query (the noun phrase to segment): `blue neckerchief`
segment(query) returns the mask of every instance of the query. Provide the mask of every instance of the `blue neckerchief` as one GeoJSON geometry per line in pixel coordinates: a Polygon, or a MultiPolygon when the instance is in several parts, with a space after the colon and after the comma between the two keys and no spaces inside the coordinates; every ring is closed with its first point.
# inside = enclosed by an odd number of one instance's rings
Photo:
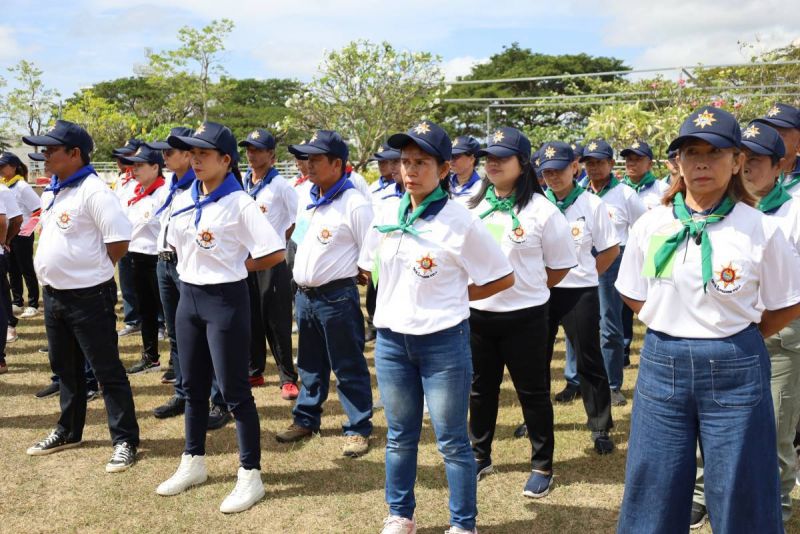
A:
{"type": "Polygon", "coordinates": [[[403,196],[404,192],[404,191],[398,183],[395,183],[395,187],[393,192],[391,194],[384,196],[381,198],[382,200],[390,198],[395,197],[401,198],[403,196]]]}
{"type": "Polygon", "coordinates": [[[387,179],[382,176],[380,176],[378,181],[378,185],[379,187],[373,191],[373,193],[377,193],[384,190],[392,184],[396,182],[392,179],[387,179]]]}
{"type": "Polygon", "coordinates": [[[588,180],[588,175],[585,169],[582,168],[580,173],[578,177],[575,179],[577,180],[579,184],[583,182],[585,178],[586,179],[588,180]]]}
{"type": "Polygon", "coordinates": [[[253,172],[251,168],[248,170],[244,178],[245,190],[253,199],[256,199],[261,190],[268,186],[275,177],[279,175],[279,172],[276,168],[272,167],[267,173],[265,177],[257,184],[254,186],[252,182],[252,176],[253,172]]]}
{"type": "Polygon", "coordinates": [[[333,201],[339,194],[355,187],[349,179],[349,174],[345,174],[321,197],[319,197],[319,188],[316,184],[311,187],[310,192],[312,203],[307,205],[305,209],[313,209],[333,202],[333,201]]]}
{"type": "Polygon", "coordinates": [[[456,197],[470,194],[469,190],[476,182],[480,181],[480,177],[476,171],[473,172],[469,180],[461,187],[459,183],[457,174],[452,174],[450,178],[451,182],[451,194],[456,197]],[[459,186],[462,189],[458,190],[459,186]]]}
{"type": "Polygon", "coordinates": [[[203,200],[200,200],[202,183],[200,180],[196,180],[191,189],[191,196],[193,204],[184,208],[175,211],[172,215],[172,218],[180,214],[194,209],[196,211],[195,218],[195,227],[198,227],[202,214],[202,208],[207,205],[217,201],[229,194],[242,190],[241,186],[232,173],[228,173],[223,182],[203,200]]]}
{"type": "Polygon", "coordinates": [[[96,173],[95,169],[90,165],[86,165],[64,180],[59,180],[54,174],[52,178],[49,186],[44,190],[53,192],[53,197],[47,209],[48,210],[52,207],[59,192],[68,188],[80,185],[85,178],[96,173]]]}
{"type": "Polygon", "coordinates": [[[445,197],[440,200],[435,201],[428,205],[423,213],[418,218],[429,222],[443,209],[449,198],[445,197]]]}
{"type": "Polygon", "coordinates": [[[170,206],[178,190],[186,190],[196,178],[194,170],[190,167],[188,171],[179,179],[174,175],[173,176],[168,195],[163,205],[155,212],[155,216],[157,217],[166,209],[170,206]]]}

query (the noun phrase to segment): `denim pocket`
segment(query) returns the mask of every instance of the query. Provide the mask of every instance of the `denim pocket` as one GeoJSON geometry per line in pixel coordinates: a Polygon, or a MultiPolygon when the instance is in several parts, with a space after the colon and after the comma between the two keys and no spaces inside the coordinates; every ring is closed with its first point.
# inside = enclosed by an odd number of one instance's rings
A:
{"type": "Polygon", "coordinates": [[[355,287],[349,286],[335,290],[321,293],[318,298],[322,301],[328,304],[338,304],[351,301],[353,300],[352,292],[355,287]]]}
{"type": "Polygon", "coordinates": [[[674,396],[675,390],[675,381],[674,358],[668,356],[656,354],[645,349],[641,352],[639,374],[636,387],[639,394],[648,399],[659,401],[668,401],[674,396]]]}
{"type": "Polygon", "coordinates": [[[728,360],[711,360],[712,393],[714,400],[719,406],[733,408],[752,407],[758,405],[762,397],[761,371],[760,356],[756,355],[750,357],[728,360]]]}

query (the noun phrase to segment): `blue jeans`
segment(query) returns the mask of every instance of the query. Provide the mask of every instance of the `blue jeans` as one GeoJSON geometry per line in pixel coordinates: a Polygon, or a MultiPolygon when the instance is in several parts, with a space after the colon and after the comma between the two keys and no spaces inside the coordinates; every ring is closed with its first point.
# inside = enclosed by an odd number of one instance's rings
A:
{"type": "Polygon", "coordinates": [[[416,505],[414,488],[417,472],[417,455],[423,416],[423,398],[426,398],[439,452],[443,455],[450,494],[449,505],[452,525],[469,530],[475,527],[477,511],[476,496],[477,487],[476,466],[469,438],[467,415],[472,372],[469,324],[466,320],[455,326],[429,335],[402,335],[387,329],[378,329],[375,350],[375,364],[379,388],[387,419],[386,474],[385,496],[391,514],[412,519],[416,505]]]}
{"type": "Polygon", "coordinates": [[[758,532],[768,534],[783,533],[775,426],[770,388],[770,361],[763,339],[755,326],[751,326],[737,334],[723,339],[679,339],[648,329],[642,350],[628,448],[624,496],[617,534],[675,533],[688,531],[696,469],[695,449],[699,437],[702,443],[705,468],[705,495],[712,531],[730,534],[758,532]]]}
{"type": "MultiPolygon", "coordinates": [[[[620,295],[614,286],[618,273],[624,247],[621,247],[620,255],[613,262],[606,272],[599,276],[598,292],[600,309],[600,346],[611,389],[620,390],[623,383],[624,352],[625,342],[623,332],[622,310],[624,304],[620,295]]],[[[566,352],[565,379],[570,385],[578,386],[578,380],[575,355],[571,345],[567,340],[566,352]]]]}
{"type": "Polygon", "coordinates": [[[296,293],[295,310],[298,329],[298,359],[297,366],[302,384],[293,412],[295,424],[316,431],[320,428],[322,407],[328,396],[331,369],[336,377],[336,386],[340,402],[349,420],[342,428],[346,435],[356,435],[369,436],[372,431],[372,396],[369,370],[363,353],[365,340],[364,321],[357,288],[354,284],[322,293],[307,294],[300,290],[296,293]]]}

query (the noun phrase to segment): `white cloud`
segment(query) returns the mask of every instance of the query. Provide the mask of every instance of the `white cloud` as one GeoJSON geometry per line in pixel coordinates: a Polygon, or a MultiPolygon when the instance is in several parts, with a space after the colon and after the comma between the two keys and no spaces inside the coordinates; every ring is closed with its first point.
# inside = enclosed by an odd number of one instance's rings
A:
{"type": "Polygon", "coordinates": [[[21,58],[21,49],[15,38],[14,31],[11,27],[5,26],[0,26],[0,61],[6,61],[8,60],[14,62],[21,58]]]}
{"type": "Polygon", "coordinates": [[[483,58],[477,59],[471,56],[461,56],[443,62],[442,67],[446,81],[455,80],[457,76],[463,76],[471,73],[473,67],[480,64],[484,64],[489,62],[489,58],[483,58]]]}

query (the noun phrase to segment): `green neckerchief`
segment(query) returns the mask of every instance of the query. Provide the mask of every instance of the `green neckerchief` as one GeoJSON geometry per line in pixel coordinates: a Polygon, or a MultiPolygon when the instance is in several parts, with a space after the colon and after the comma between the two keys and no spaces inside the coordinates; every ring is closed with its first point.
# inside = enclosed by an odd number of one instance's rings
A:
{"type": "Polygon", "coordinates": [[[764,213],[768,214],[772,214],[780,208],[785,203],[793,198],[787,193],[785,188],[779,179],[769,193],[760,199],[757,208],[764,213]]]}
{"type": "Polygon", "coordinates": [[[648,171],[641,179],[638,183],[633,182],[626,174],[622,182],[635,190],[638,193],[643,189],[647,187],[651,184],[655,182],[658,178],[651,172],[653,171],[648,171]]]}
{"type": "Polygon", "coordinates": [[[490,205],[490,208],[478,216],[483,219],[495,211],[501,211],[509,214],[512,220],[512,230],[515,230],[520,227],[520,222],[513,210],[516,199],[516,192],[513,192],[510,197],[504,198],[497,198],[494,185],[490,185],[486,192],[485,199],[490,205]]]}
{"type": "Polygon", "coordinates": [[[654,260],[656,277],[658,277],[667,266],[682,241],[690,236],[701,244],[702,274],[704,292],[708,282],[712,277],[712,245],[706,230],[707,225],[718,222],[731,212],[736,203],[726,195],[721,203],[708,215],[704,219],[695,220],[686,208],[682,193],[678,192],[675,196],[673,202],[673,207],[675,214],[683,225],[682,229],[668,238],[655,253],[654,260]]]}
{"type": "Polygon", "coordinates": [[[793,175],[793,177],[784,183],[785,177],[783,172],[779,179],[779,183],[782,183],[784,190],[788,190],[796,186],[800,181],[800,173],[793,175]]]}
{"type": "Polygon", "coordinates": [[[410,214],[411,198],[409,193],[405,192],[400,202],[398,212],[398,221],[396,225],[380,225],[375,227],[380,233],[388,233],[399,230],[404,233],[408,233],[417,236],[421,233],[412,227],[413,224],[425,211],[429,205],[449,196],[441,187],[437,187],[410,214]]]}
{"type": "Polygon", "coordinates": [[[616,178],[613,173],[609,175],[609,180],[605,186],[599,191],[595,193],[590,184],[587,184],[587,190],[601,198],[612,189],[617,186],[620,182],[616,178]]]}
{"type": "Polygon", "coordinates": [[[585,189],[581,187],[573,180],[573,190],[562,200],[558,200],[552,190],[548,188],[544,195],[554,204],[559,208],[562,213],[565,213],[566,211],[585,190],[585,189]]]}

